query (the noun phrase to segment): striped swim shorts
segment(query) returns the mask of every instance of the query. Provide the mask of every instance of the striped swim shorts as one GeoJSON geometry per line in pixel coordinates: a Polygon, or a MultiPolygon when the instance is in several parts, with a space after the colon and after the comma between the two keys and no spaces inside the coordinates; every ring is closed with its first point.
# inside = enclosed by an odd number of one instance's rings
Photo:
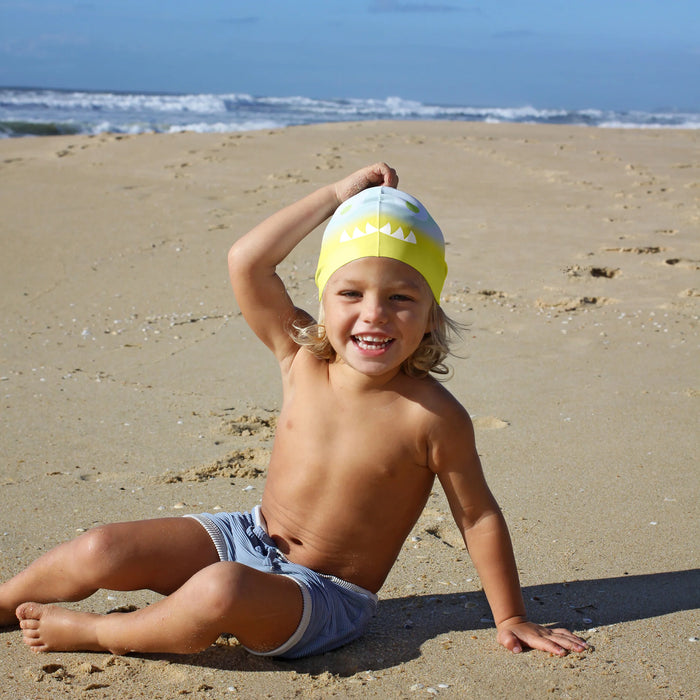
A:
{"type": "Polygon", "coordinates": [[[237,562],[261,571],[285,576],[295,581],[301,590],[303,601],[302,618],[296,630],[288,640],[275,650],[261,653],[250,650],[254,654],[292,659],[326,652],[341,646],[361,636],[377,609],[377,595],[356,585],[333,576],[318,573],[306,567],[288,561],[267,533],[266,525],[259,506],[255,506],[251,512],[224,512],[213,514],[208,513],[184,516],[196,519],[206,529],[215,545],[221,561],[237,562]]]}

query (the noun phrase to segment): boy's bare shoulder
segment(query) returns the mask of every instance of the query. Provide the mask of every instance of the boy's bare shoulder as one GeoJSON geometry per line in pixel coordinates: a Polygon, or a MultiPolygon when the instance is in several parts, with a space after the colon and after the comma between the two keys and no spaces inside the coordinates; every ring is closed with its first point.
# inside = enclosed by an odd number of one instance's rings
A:
{"type": "Polygon", "coordinates": [[[434,433],[438,428],[452,430],[460,428],[472,431],[472,424],[468,412],[456,397],[441,383],[430,376],[424,378],[411,380],[413,385],[408,397],[415,403],[422,415],[427,429],[434,433]]]}
{"type": "Polygon", "coordinates": [[[455,417],[462,416],[468,417],[465,409],[458,399],[447,389],[445,385],[430,375],[426,377],[410,379],[414,384],[417,397],[428,411],[433,412],[444,418],[448,417],[454,413],[455,417]]]}

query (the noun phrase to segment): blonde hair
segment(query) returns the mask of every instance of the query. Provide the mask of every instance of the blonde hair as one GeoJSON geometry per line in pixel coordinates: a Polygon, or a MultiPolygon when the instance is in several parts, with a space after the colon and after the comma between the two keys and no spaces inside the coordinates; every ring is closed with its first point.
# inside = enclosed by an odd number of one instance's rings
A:
{"type": "MultiPolygon", "coordinates": [[[[434,298],[429,314],[429,326],[431,330],[425,334],[418,347],[402,364],[402,369],[408,376],[422,378],[431,373],[444,376],[449,374],[451,369],[443,363],[447,355],[451,353],[450,346],[454,337],[461,337],[462,326],[447,316],[447,315],[434,298]]],[[[327,337],[323,320],[323,306],[321,303],[319,313],[319,320],[315,321],[307,317],[295,320],[292,324],[289,333],[295,342],[309,351],[317,359],[331,361],[335,359],[336,353],[327,337]]]]}

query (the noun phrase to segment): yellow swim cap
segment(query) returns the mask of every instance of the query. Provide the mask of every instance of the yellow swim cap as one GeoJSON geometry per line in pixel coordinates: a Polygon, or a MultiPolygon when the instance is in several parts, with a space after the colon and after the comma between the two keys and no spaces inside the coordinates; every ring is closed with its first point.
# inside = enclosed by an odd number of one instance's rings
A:
{"type": "Polygon", "coordinates": [[[331,218],[324,232],[315,279],[321,297],[327,281],[334,272],[345,264],[364,257],[384,257],[396,259],[416,269],[425,279],[438,303],[447,272],[444,250],[445,246],[442,232],[423,205],[411,195],[390,187],[381,186],[366,189],[341,204],[331,218]]]}

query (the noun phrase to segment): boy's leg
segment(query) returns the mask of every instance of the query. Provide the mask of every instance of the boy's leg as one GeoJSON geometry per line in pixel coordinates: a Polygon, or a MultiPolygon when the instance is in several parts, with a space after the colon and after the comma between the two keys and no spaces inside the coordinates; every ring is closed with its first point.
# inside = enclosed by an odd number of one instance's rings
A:
{"type": "Polygon", "coordinates": [[[165,518],[107,525],[90,530],[74,540],[59,545],[42,556],[17,575],[0,586],[0,626],[16,622],[15,609],[19,604],[30,600],[42,603],[81,600],[101,588],[116,590],[150,589],[166,595],[177,589],[197,571],[219,560],[216,549],[209,536],[198,522],[190,518],[165,518]]]}
{"type": "Polygon", "coordinates": [[[299,625],[303,610],[303,600],[298,584],[286,576],[261,572],[236,562],[218,562],[196,573],[171,595],[143,609],[134,612],[103,615],[70,611],[57,606],[28,603],[19,606],[18,612],[25,642],[35,651],[74,650],[95,650],[123,654],[131,651],[143,653],[192,653],[208,648],[224,631],[233,634],[245,646],[256,651],[270,651],[280,646],[290,638],[299,625]]]}

